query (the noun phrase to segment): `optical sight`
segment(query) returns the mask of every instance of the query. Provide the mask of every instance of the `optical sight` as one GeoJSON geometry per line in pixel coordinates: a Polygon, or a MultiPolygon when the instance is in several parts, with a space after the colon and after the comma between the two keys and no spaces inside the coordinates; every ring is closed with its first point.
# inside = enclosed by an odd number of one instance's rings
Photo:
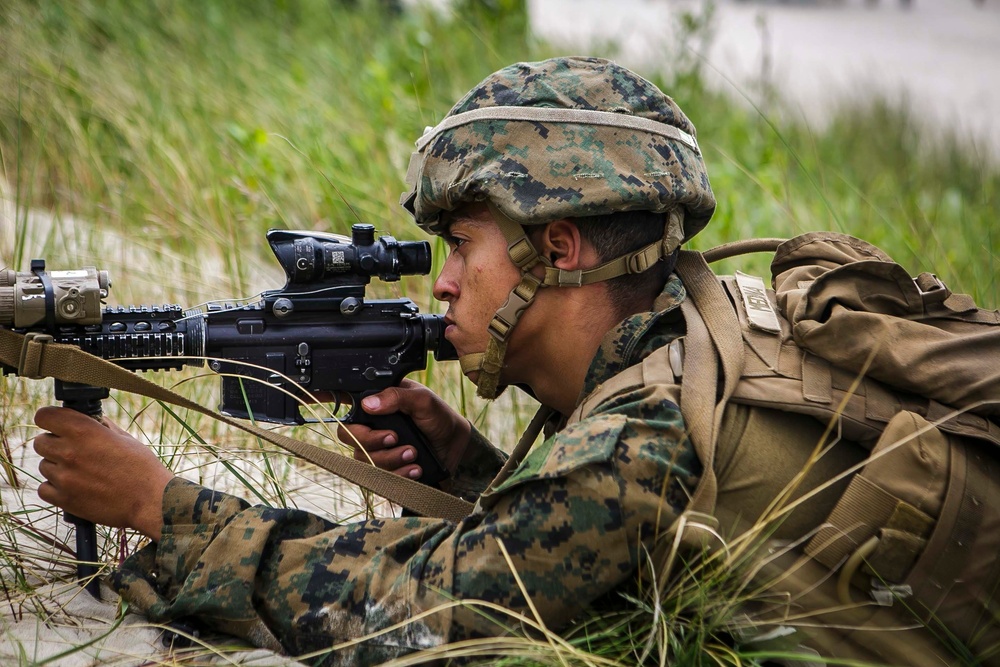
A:
{"type": "Polygon", "coordinates": [[[30,272],[18,272],[8,269],[0,269],[0,326],[20,329],[40,326],[85,325],[101,324],[101,301],[108,296],[108,291],[111,285],[108,272],[91,266],[76,270],[46,272],[44,260],[32,260],[30,272]]]}
{"type": "Polygon", "coordinates": [[[397,281],[403,275],[426,275],[431,269],[431,255],[429,243],[425,241],[398,241],[390,236],[384,235],[375,240],[375,226],[368,224],[354,224],[351,238],[341,235],[328,233],[281,230],[269,230],[267,240],[288,278],[288,286],[296,284],[335,282],[348,276],[350,284],[357,284],[360,277],[365,283],[375,275],[383,281],[397,281]]]}

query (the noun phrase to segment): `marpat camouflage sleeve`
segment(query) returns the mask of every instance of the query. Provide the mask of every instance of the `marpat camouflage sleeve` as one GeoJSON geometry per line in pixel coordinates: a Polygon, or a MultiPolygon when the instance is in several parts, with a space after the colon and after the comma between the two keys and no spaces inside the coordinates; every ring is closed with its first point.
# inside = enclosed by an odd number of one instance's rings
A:
{"type": "Polygon", "coordinates": [[[498,473],[507,459],[507,455],[493,445],[477,430],[473,427],[465,455],[452,476],[446,490],[451,494],[474,503],[498,473]]]}
{"type": "Polygon", "coordinates": [[[684,505],[699,465],[685,438],[678,410],[647,391],[620,397],[609,410],[568,427],[535,448],[511,477],[481,500],[481,510],[459,524],[424,518],[375,519],[342,526],[299,510],[252,507],[243,501],[176,478],[165,490],[163,539],[130,557],[112,579],[124,598],[156,622],[185,618],[293,655],[327,650],[327,664],[371,664],[420,649],[470,637],[504,634],[523,615],[530,617],[525,591],[549,627],[563,626],[586,605],[629,579],[640,561],[640,545],[667,528],[684,505]],[[518,586],[512,568],[523,582],[524,591],[518,586]],[[364,642],[341,645],[370,635],[364,642]]]}

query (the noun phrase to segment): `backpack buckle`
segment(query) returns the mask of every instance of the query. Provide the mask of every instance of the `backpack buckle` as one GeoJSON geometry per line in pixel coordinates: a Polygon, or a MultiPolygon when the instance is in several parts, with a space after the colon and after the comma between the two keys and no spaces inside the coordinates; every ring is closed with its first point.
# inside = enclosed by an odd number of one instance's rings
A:
{"type": "Polygon", "coordinates": [[[945,284],[940,280],[936,274],[924,272],[912,279],[922,300],[926,303],[940,303],[949,297],[952,294],[945,284]]]}

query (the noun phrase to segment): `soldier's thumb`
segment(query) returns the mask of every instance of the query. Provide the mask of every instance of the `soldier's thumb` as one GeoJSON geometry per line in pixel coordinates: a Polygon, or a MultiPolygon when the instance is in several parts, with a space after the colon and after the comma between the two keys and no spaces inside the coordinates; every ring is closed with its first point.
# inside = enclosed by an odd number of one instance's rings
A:
{"type": "Polygon", "coordinates": [[[364,410],[370,414],[380,415],[393,413],[398,411],[400,406],[400,399],[398,389],[391,387],[378,393],[367,397],[362,400],[362,406],[364,410]]]}

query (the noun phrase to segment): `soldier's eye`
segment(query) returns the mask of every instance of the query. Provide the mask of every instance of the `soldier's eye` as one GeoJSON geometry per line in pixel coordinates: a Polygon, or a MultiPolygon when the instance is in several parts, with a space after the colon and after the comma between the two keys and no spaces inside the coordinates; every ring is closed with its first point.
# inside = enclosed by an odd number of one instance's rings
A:
{"type": "Polygon", "coordinates": [[[462,245],[466,242],[466,239],[459,238],[450,234],[444,234],[443,237],[449,247],[449,251],[455,251],[462,245]]]}

